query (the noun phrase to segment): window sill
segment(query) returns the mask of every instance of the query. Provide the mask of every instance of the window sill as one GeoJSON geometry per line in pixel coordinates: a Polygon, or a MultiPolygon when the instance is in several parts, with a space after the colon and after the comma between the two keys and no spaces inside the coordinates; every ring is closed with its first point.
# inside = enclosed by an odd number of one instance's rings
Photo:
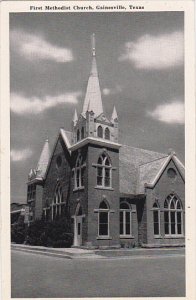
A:
{"type": "Polygon", "coordinates": [[[107,190],[114,191],[114,189],[110,187],[100,186],[95,186],[95,189],[107,190]]]}
{"type": "Polygon", "coordinates": [[[154,235],[154,238],[157,239],[162,239],[164,237],[160,235],[154,235]]]}
{"type": "Polygon", "coordinates": [[[95,239],[100,240],[112,240],[112,237],[108,236],[99,236],[95,239]]]}
{"type": "Polygon", "coordinates": [[[163,238],[174,239],[180,239],[185,237],[183,234],[181,235],[164,235],[163,238]]]}
{"type": "Polygon", "coordinates": [[[134,239],[134,236],[130,235],[120,235],[120,239],[134,239]]]}
{"type": "Polygon", "coordinates": [[[74,187],[73,192],[78,191],[84,190],[84,187],[77,187],[79,188],[75,188],[74,187]]]}

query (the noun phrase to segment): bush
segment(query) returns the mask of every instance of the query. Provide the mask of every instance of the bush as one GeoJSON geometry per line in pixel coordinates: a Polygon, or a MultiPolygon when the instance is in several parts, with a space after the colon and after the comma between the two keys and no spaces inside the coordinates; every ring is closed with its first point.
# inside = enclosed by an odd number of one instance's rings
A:
{"type": "Polygon", "coordinates": [[[26,244],[43,246],[54,247],[71,247],[71,246],[73,242],[73,236],[70,232],[70,225],[68,221],[63,218],[61,219],[48,222],[45,222],[41,220],[38,220],[34,222],[28,227],[27,232],[26,240],[26,244]]]}
{"type": "Polygon", "coordinates": [[[16,244],[20,244],[24,243],[25,239],[25,224],[23,223],[24,224],[18,223],[14,224],[13,224],[11,228],[11,242],[18,243],[16,244]]]}
{"type": "Polygon", "coordinates": [[[41,235],[44,229],[45,223],[45,222],[41,220],[37,220],[33,222],[32,222],[28,228],[27,229],[27,233],[25,242],[27,243],[25,244],[41,246],[42,244],[40,238],[41,235]]]}

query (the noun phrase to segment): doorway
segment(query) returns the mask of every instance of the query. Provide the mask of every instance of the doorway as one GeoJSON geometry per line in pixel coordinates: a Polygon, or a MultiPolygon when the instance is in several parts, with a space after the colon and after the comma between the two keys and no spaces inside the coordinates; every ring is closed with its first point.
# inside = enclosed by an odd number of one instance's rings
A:
{"type": "Polygon", "coordinates": [[[82,240],[83,224],[83,218],[84,216],[82,212],[82,208],[79,203],[76,208],[75,215],[73,216],[74,222],[74,241],[73,246],[81,246],[82,244],[82,240]]]}

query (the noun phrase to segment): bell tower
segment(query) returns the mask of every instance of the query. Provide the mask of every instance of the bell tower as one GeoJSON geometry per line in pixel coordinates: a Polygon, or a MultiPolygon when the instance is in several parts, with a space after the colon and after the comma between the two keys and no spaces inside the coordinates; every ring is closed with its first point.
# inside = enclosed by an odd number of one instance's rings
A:
{"type": "MultiPolygon", "coordinates": [[[[83,220],[82,227],[83,225],[83,244],[87,243],[100,246],[119,246],[119,150],[121,146],[118,142],[118,116],[115,106],[109,117],[105,113],[103,105],[96,58],[97,58],[95,39],[94,33],[91,38],[91,56],[92,62],[90,74],[88,80],[82,111],[79,116],[75,110],[72,122],[73,140],[70,149],[73,160],[73,166],[77,166],[77,159],[80,158],[83,163],[81,173],[74,172],[76,180],[74,178],[75,186],[73,193],[73,203],[79,201],[84,213],[86,216],[83,220]],[[100,210],[104,207],[107,211],[109,220],[104,232],[99,228],[103,227],[100,221],[100,210]],[[77,186],[77,174],[81,175],[82,186],[77,186]]],[[[73,207],[73,213],[77,209],[73,207]]],[[[80,183],[80,178],[78,181],[80,183]]]]}
{"type": "Polygon", "coordinates": [[[96,48],[95,33],[91,37],[91,48],[92,64],[87,86],[87,87],[82,111],[78,118],[77,112],[75,111],[72,123],[73,137],[73,142],[74,144],[88,137],[92,137],[98,139],[102,139],[107,140],[118,143],[118,118],[115,106],[110,120],[106,115],[104,111],[98,74],[96,58],[96,48]]]}

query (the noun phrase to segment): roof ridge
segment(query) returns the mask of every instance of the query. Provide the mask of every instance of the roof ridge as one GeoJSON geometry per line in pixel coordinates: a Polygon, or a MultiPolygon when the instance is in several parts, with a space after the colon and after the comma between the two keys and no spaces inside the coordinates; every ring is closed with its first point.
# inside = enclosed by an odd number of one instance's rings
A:
{"type": "Polygon", "coordinates": [[[165,153],[154,151],[142,148],[130,146],[131,145],[121,144],[123,148],[123,146],[134,149],[138,150],[137,149],[150,152],[153,153],[161,154],[167,156],[167,154],[165,153]]]}
{"type": "MultiPolygon", "coordinates": [[[[144,163],[140,165],[139,166],[139,167],[150,163],[154,162],[158,160],[162,160],[161,159],[169,157],[169,155],[164,156],[159,158],[157,158],[151,161],[144,163]]],[[[161,154],[161,153],[160,152],[160,154],[161,154]]]]}

